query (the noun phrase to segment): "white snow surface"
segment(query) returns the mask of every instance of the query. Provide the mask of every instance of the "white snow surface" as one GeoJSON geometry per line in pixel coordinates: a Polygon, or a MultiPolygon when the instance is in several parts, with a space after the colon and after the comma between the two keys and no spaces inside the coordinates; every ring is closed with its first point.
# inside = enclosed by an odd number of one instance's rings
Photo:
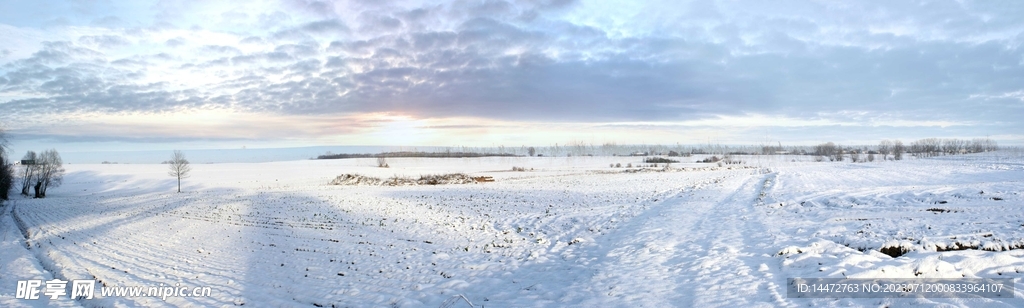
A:
{"type": "Polygon", "coordinates": [[[904,306],[1024,307],[1021,281],[1024,260],[1024,158],[989,154],[864,163],[809,162],[805,157],[744,158],[746,164],[721,167],[711,164],[681,163],[631,173],[608,164],[641,164],[640,157],[390,159],[391,168],[376,168],[373,159],[330,160],[196,165],[178,193],[165,165],[68,165],[64,185],[49,190],[45,200],[16,197],[3,208],[0,249],[0,305],[7,307],[53,305],[127,307],[139,306],[362,307],[369,306],[436,307],[460,295],[467,300],[449,301],[466,307],[637,306],[647,307],[904,306]],[[917,278],[1014,278],[1015,298],[803,299],[786,297],[786,278],[917,278]],[[116,297],[48,302],[14,299],[17,279],[96,279],[106,286],[211,286],[212,297],[128,298],[116,297]],[[385,186],[345,186],[327,184],[340,174],[358,174],[382,178],[456,172],[495,178],[494,182],[455,185],[385,186]],[[901,247],[909,252],[895,258],[878,251],[885,246],[901,247]],[[531,171],[511,172],[514,165],[531,171]]]}

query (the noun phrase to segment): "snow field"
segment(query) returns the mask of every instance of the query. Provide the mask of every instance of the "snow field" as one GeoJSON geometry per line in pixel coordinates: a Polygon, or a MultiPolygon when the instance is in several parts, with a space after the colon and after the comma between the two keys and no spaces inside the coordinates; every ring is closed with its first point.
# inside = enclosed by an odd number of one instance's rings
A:
{"type": "Polygon", "coordinates": [[[1014,278],[1016,285],[1015,299],[876,299],[806,300],[818,305],[903,305],[911,303],[922,305],[987,306],[1023,306],[1020,279],[1024,269],[1024,216],[1024,173],[1019,161],[999,163],[983,158],[969,157],[965,159],[933,159],[881,164],[806,166],[783,168],[766,194],[765,207],[770,233],[776,234],[783,268],[789,277],[872,278],[1014,278]],[[889,253],[906,253],[897,259],[881,252],[886,246],[889,253]]]}
{"type": "MultiPolygon", "coordinates": [[[[45,199],[21,199],[9,219],[20,221],[31,249],[7,253],[20,262],[39,264],[42,273],[70,279],[97,279],[110,286],[212,286],[212,298],[105,298],[68,303],[89,306],[272,306],[276,307],[437,306],[459,294],[478,306],[856,306],[903,305],[1022,306],[1020,285],[1015,299],[787,299],[786,277],[1012,277],[1019,283],[1024,266],[1024,250],[1015,249],[1024,238],[1021,159],[977,154],[957,159],[942,158],[860,164],[811,162],[787,157],[749,157],[741,159],[764,168],[678,163],[669,172],[626,172],[626,168],[608,168],[609,163],[640,163],[640,157],[421,159],[390,159],[391,168],[375,168],[371,159],[194,165],[193,177],[183,182],[183,193],[174,193],[174,180],[166,175],[166,165],[69,165],[64,187],[45,199]],[[383,178],[454,172],[495,177],[495,183],[387,187],[326,185],[338,175],[349,173],[383,178]],[[878,250],[889,245],[906,254],[894,259],[878,250]],[[512,172],[512,165],[534,171],[512,172]],[[965,246],[991,250],[958,250],[965,246]]],[[[0,267],[0,273],[10,275],[14,269],[0,267]]],[[[28,267],[18,275],[36,275],[28,267]]],[[[14,296],[3,292],[0,301],[14,296]]]]}
{"type": "MultiPolygon", "coordinates": [[[[213,187],[188,184],[185,194],[158,192],[152,188],[171,184],[154,166],[139,166],[140,171],[124,175],[125,166],[116,166],[114,172],[85,171],[69,174],[67,189],[83,187],[77,195],[28,200],[19,205],[17,215],[29,227],[29,240],[40,259],[68,279],[95,277],[107,285],[163,285],[213,286],[214,298],[134,299],[102,299],[89,304],[170,305],[210,305],[252,303],[279,305],[361,306],[366,304],[435,305],[456,294],[466,294],[473,302],[508,301],[530,304],[559,300],[558,284],[545,289],[523,285],[514,292],[492,287],[497,283],[525,284],[532,281],[560,281],[567,285],[573,281],[544,270],[577,262],[578,252],[622,222],[645,211],[680,184],[665,177],[697,183],[706,181],[707,172],[570,175],[518,172],[497,183],[440,186],[394,187],[352,187],[317,184],[299,187],[300,179],[269,182],[264,175],[281,166],[260,163],[258,170],[244,171],[228,165],[196,165],[194,179],[206,174],[213,187]],[[218,173],[203,167],[221,168],[218,173]]],[[[315,175],[320,168],[314,165],[307,170],[315,175]]]]}

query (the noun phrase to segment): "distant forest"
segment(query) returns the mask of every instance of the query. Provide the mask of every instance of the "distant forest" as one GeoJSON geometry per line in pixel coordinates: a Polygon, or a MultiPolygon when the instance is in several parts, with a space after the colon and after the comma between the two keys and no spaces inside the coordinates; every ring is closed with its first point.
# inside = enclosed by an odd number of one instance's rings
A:
{"type": "Polygon", "coordinates": [[[906,144],[899,140],[883,140],[876,145],[842,145],[830,142],[814,145],[783,146],[781,142],[766,142],[759,145],[733,146],[709,143],[705,144],[689,145],[676,144],[672,145],[620,145],[613,143],[594,145],[579,141],[544,147],[523,146],[519,147],[437,147],[427,151],[418,150],[385,152],[376,154],[336,154],[329,152],[315,158],[319,159],[382,158],[416,157],[426,158],[520,157],[535,156],[560,157],[587,156],[653,156],[686,157],[694,155],[812,155],[835,159],[854,153],[861,155],[879,154],[884,159],[899,154],[897,160],[901,159],[903,154],[910,154],[920,157],[927,157],[939,155],[952,155],[995,151],[1001,149],[996,141],[988,138],[962,139],[940,138],[927,138],[910,142],[906,144]]]}
{"type": "Polygon", "coordinates": [[[340,159],[363,158],[377,158],[381,157],[394,158],[400,158],[404,157],[409,158],[465,158],[488,157],[515,157],[519,155],[508,153],[486,153],[464,152],[414,152],[405,151],[401,152],[388,152],[376,154],[331,154],[319,155],[316,159],[340,159]]]}

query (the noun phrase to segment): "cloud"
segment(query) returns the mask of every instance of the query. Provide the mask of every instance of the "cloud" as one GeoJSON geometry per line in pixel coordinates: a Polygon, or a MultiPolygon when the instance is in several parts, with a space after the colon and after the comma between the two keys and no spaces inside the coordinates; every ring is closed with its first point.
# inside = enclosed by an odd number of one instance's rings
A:
{"type": "Polygon", "coordinates": [[[94,46],[101,49],[108,48],[112,48],[130,44],[130,42],[124,38],[120,36],[112,35],[91,35],[87,36],[83,36],[78,39],[78,43],[88,46],[94,46]]]}
{"type": "Polygon", "coordinates": [[[335,8],[334,3],[330,1],[308,0],[289,0],[290,7],[306,13],[310,13],[322,16],[331,16],[335,14],[335,8]]]}
{"type": "Polygon", "coordinates": [[[169,47],[176,47],[181,46],[185,44],[185,40],[183,38],[177,37],[178,38],[167,39],[169,40],[165,41],[165,45],[169,47]]]}
{"type": "MultiPolygon", "coordinates": [[[[750,113],[797,123],[857,123],[872,130],[887,122],[891,127],[926,127],[976,132],[982,126],[999,135],[1024,126],[1015,116],[1021,114],[1023,24],[1015,14],[1024,14],[1024,5],[996,5],[988,3],[870,3],[854,2],[764,3],[755,1],[662,3],[625,1],[600,3],[552,0],[442,2],[362,1],[335,2],[301,0],[243,6],[197,3],[159,6],[158,19],[141,28],[118,28],[140,21],[121,11],[95,12],[86,22],[70,19],[63,25],[37,29],[61,39],[51,42],[20,34],[17,43],[0,51],[0,94],[0,105],[16,110],[0,119],[7,120],[26,114],[73,115],[83,113],[160,112],[219,109],[294,117],[337,114],[399,113],[414,118],[467,117],[520,122],[603,123],[709,123],[728,127],[717,119],[742,122],[750,113]]],[[[14,26],[2,25],[15,33],[33,33],[14,26]]]]}
{"type": "Polygon", "coordinates": [[[124,21],[115,16],[105,16],[97,19],[94,19],[91,23],[91,25],[112,28],[110,27],[115,27],[121,25],[124,21]]]}
{"type": "Polygon", "coordinates": [[[264,42],[263,38],[255,36],[249,36],[251,37],[247,37],[239,42],[241,44],[260,44],[264,43],[264,42]]]}
{"type": "Polygon", "coordinates": [[[301,26],[302,30],[314,33],[323,34],[340,34],[347,33],[351,30],[342,22],[336,19],[331,19],[329,20],[324,20],[308,23],[301,26]]]}

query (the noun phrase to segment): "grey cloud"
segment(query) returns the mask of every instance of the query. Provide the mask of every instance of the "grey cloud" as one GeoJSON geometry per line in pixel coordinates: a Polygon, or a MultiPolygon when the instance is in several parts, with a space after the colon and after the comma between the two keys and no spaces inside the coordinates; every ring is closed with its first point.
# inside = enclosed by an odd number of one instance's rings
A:
{"type": "Polygon", "coordinates": [[[344,67],[347,63],[346,59],[345,58],[334,56],[336,57],[329,57],[325,64],[323,65],[327,68],[337,68],[344,67]]]}
{"type": "Polygon", "coordinates": [[[388,16],[381,16],[375,19],[375,25],[379,28],[390,30],[394,30],[398,29],[402,27],[402,22],[395,18],[388,16]]]}
{"type": "Polygon", "coordinates": [[[264,56],[265,59],[269,61],[274,61],[279,62],[290,61],[294,59],[292,56],[285,52],[280,51],[276,51],[274,52],[266,53],[264,56]]]}
{"type": "Polygon", "coordinates": [[[322,16],[333,16],[335,13],[335,7],[332,1],[306,0],[288,0],[291,6],[307,13],[310,13],[322,16]]]}
{"type": "Polygon", "coordinates": [[[282,30],[272,33],[269,38],[273,41],[280,42],[293,42],[310,41],[316,39],[306,31],[298,28],[291,28],[289,29],[282,30]]]}
{"type": "Polygon", "coordinates": [[[99,54],[92,50],[79,47],[67,42],[46,42],[43,49],[34,53],[31,57],[6,64],[3,68],[6,72],[7,84],[1,90],[14,90],[32,93],[50,93],[60,88],[61,83],[75,81],[67,77],[78,77],[101,70],[103,61],[96,59],[99,54]],[[48,87],[40,87],[45,83],[60,78],[64,78],[54,83],[50,83],[48,87]],[[81,57],[85,61],[75,62],[76,57],[81,57]]]}
{"type": "Polygon", "coordinates": [[[241,52],[239,49],[231,46],[215,45],[207,45],[200,48],[201,52],[206,53],[232,54],[240,54],[241,52]]]}
{"type": "Polygon", "coordinates": [[[336,19],[328,19],[307,23],[302,25],[280,29],[272,33],[269,37],[272,41],[279,43],[284,42],[303,42],[316,41],[315,36],[334,36],[349,33],[350,29],[342,22],[336,19]]]}
{"type": "Polygon", "coordinates": [[[95,26],[99,26],[111,28],[122,24],[123,20],[115,16],[105,16],[94,20],[90,23],[95,26]]]}
{"type": "Polygon", "coordinates": [[[274,27],[282,23],[287,22],[291,20],[290,16],[280,11],[275,11],[271,13],[260,14],[258,18],[258,24],[264,27],[274,27]]]}
{"type": "Polygon", "coordinates": [[[29,130],[17,130],[12,132],[17,140],[45,140],[60,143],[112,142],[149,143],[169,143],[203,141],[249,141],[254,139],[249,138],[231,137],[208,137],[186,136],[158,136],[146,137],[119,135],[89,135],[67,134],[43,134],[29,130]]]}
{"type": "Polygon", "coordinates": [[[426,8],[416,8],[414,9],[399,13],[403,18],[409,21],[419,21],[425,18],[429,14],[429,10],[426,8]]]}
{"type": "Polygon", "coordinates": [[[238,43],[243,44],[260,44],[264,43],[264,42],[263,38],[255,36],[250,36],[243,39],[238,43]]]}
{"type": "Polygon", "coordinates": [[[579,1],[573,0],[521,0],[517,2],[531,5],[541,9],[561,9],[566,8],[578,2],[579,1]]]}
{"type": "Polygon", "coordinates": [[[458,45],[465,47],[472,47],[487,50],[500,50],[515,47],[534,47],[543,42],[549,38],[543,32],[526,30],[507,23],[488,18],[474,18],[463,23],[458,35],[458,45]]]}
{"type": "Polygon", "coordinates": [[[168,39],[165,43],[166,46],[171,47],[175,47],[179,46],[184,45],[185,41],[183,38],[177,37],[179,38],[176,38],[168,39]]]}
{"type": "Polygon", "coordinates": [[[373,53],[374,49],[387,43],[384,39],[376,39],[374,40],[348,41],[344,42],[340,41],[334,41],[327,47],[327,51],[332,53],[341,52],[357,55],[368,56],[373,53]]]}
{"type": "Polygon", "coordinates": [[[347,33],[351,30],[342,22],[336,19],[331,19],[329,20],[325,20],[308,23],[302,26],[301,25],[301,29],[309,32],[325,34],[336,33],[347,33]]]}
{"type": "Polygon", "coordinates": [[[411,34],[412,46],[419,51],[425,51],[435,49],[447,49],[452,47],[456,41],[458,37],[457,33],[448,31],[450,32],[419,32],[411,34]]]}
{"type": "Polygon", "coordinates": [[[242,56],[236,56],[231,58],[232,65],[243,65],[255,63],[259,59],[257,56],[253,55],[244,55],[242,56]]]}
{"type": "Polygon", "coordinates": [[[17,63],[33,63],[49,65],[53,65],[65,63],[70,61],[75,57],[90,57],[99,56],[100,54],[93,50],[81,47],[65,41],[59,41],[57,42],[43,42],[43,48],[35,53],[29,58],[17,61],[17,63]]]}
{"type": "Polygon", "coordinates": [[[155,59],[167,61],[173,60],[176,58],[175,57],[167,53],[162,52],[154,55],[149,56],[155,59]]]}
{"type": "Polygon", "coordinates": [[[218,85],[218,88],[223,89],[231,89],[235,90],[239,89],[258,88],[270,83],[265,77],[252,75],[248,75],[242,77],[236,78],[225,82],[218,85]]]}
{"type": "Polygon", "coordinates": [[[378,48],[372,56],[374,59],[381,60],[395,59],[402,58],[402,52],[392,48],[378,48]]]}
{"type": "Polygon", "coordinates": [[[301,44],[288,44],[280,45],[275,48],[275,52],[282,52],[296,58],[307,57],[313,56],[319,54],[319,45],[314,42],[309,42],[301,44]]]}
{"type": "Polygon", "coordinates": [[[55,95],[70,95],[86,93],[94,89],[103,88],[104,84],[99,78],[93,77],[77,77],[65,75],[61,75],[53,79],[45,82],[40,85],[38,89],[47,93],[55,95]]]}
{"type": "Polygon", "coordinates": [[[45,98],[23,99],[9,101],[5,104],[17,111],[13,114],[72,114],[86,111],[109,112],[153,112],[170,111],[179,108],[197,108],[210,105],[205,97],[194,91],[140,91],[141,87],[124,85],[116,87],[111,87],[104,90],[92,91],[70,95],[58,95],[45,98]]]}
{"type": "Polygon", "coordinates": [[[197,68],[206,69],[204,68],[218,67],[229,66],[233,64],[231,58],[225,57],[214,59],[214,60],[207,61],[196,66],[197,68]]]}
{"type": "Polygon", "coordinates": [[[313,59],[308,59],[293,64],[288,66],[289,70],[297,73],[310,74],[318,71],[321,67],[321,61],[313,59]]]}
{"type": "Polygon", "coordinates": [[[514,14],[515,9],[512,4],[501,0],[485,0],[476,5],[471,7],[470,10],[474,16],[508,16],[514,14]]]}
{"type": "Polygon", "coordinates": [[[516,18],[517,21],[526,22],[532,22],[537,19],[540,15],[539,11],[533,10],[527,10],[522,12],[516,18]]]}
{"type": "Polygon", "coordinates": [[[225,12],[221,14],[222,19],[227,22],[237,23],[238,22],[248,19],[249,15],[243,12],[233,11],[228,11],[230,12],[225,12]]]}

